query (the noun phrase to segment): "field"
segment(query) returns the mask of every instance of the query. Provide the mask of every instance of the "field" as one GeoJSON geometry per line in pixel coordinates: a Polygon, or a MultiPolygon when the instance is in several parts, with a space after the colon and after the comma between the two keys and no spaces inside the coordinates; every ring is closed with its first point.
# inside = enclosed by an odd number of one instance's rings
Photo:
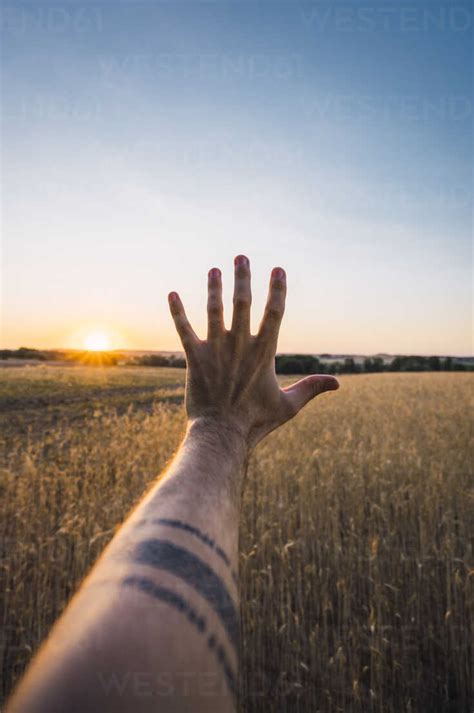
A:
{"type": "MultiPolygon", "coordinates": [[[[384,374],[341,377],[341,390],[318,398],[304,412],[261,444],[251,460],[244,500],[241,529],[242,661],[242,711],[425,713],[472,711],[472,640],[472,543],[472,434],[469,399],[474,383],[473,374],[430,374],[384,374]]],[[[0,665],[5,696],[57,616],[118,525],[156,474],[164,467],[178,445],[185,425],[182,403],[184,373],[179,369],[67,367],[42,366],[0,369],[0,543],[2,559],[0,574],[0,665]]]]}

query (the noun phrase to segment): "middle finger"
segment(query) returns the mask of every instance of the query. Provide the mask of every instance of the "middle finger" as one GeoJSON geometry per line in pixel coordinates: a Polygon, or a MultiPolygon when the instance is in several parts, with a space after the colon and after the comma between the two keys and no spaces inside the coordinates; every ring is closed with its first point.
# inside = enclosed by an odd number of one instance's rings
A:
{"type": "Polygon", "coordinates": [[[251,283],[250,264],[248,259],[245,255],[240,255],[235,258],[235,276],[233,306],[233,315],[231,331],[237,336],[246,336],[250,335],[250,319],[251,297],[251,283]]]}

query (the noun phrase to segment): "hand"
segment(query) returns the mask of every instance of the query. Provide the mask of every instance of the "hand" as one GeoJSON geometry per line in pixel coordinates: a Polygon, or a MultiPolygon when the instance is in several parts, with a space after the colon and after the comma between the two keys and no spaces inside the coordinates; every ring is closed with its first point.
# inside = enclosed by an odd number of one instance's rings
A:
{"type": "Polygon", "coordinates": [[[208,273],[208,329],[207,340],[200,340],[190,325],[178,294],[174,292],[169,294],[169,303],[172,316],[185,351],[188,369],[186,383],[185,404],[189,420],[203,419],[222,428],[227,426],[241,435],[250,449],[267,434],[297,414],[304,405],[317,395],[340,387],[336,378],[326,375],[311,375],[284,389],[280,389],[275,372],[275,356],[280,325],[284,313],[286,290],[286,276],[283,269],[277,267],[272,270],[266,307],[257,335],[250,335],[251,286],[250,265],[247,257],[240,255],[235,258],[235,278],[232,325],[230,331],[225,328],[223,313],[221,271],[215,267],[208,273]]]}

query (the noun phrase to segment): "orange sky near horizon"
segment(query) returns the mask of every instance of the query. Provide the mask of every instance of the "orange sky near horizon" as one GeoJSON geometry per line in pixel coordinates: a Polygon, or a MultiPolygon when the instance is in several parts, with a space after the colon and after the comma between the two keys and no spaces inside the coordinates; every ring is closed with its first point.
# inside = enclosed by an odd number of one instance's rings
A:
{"type": "MultiPolygon", "coordinates": [[[[448,355],[471,356],[469,324],[463,323],[461,314],[457,323],[448,323],[448,328],[433,329],[431,333],[417,333],[416,324],[408,330],[406,320],[393,317],[380,325],[376,318],[359,314],[355,323],[353,312],[345,318],[331,312],[305,309],[302,315],[296,294],[292,299],[290,274],[287,307],[280,334],[278,351],[288,353],[393,354],[448,355]],[[445,344],[453,344],[456,348],[446,349],[445,344]]],[[[149,313],[127,323],[120,314],[104,316],[101,320],[96,318],[92,309],[90,318],[66,319],[59,314],[43,322],[32,321],[26,326],[26,317],[2,324],[2,335],[8,333],[8,339],[2,339],[2,348],[14,349],[24,346],[42,349],[84,349],[94,335],[103,335],[110,349],[169,351],[181,351],[181,346],[168,311],[167,292],[163,289],[161,301],[157,303],[154,324],[147,323],[149,313]]],[[[205,338],[206,329],[205,290],[201,285],[200,295],[192,295],[192,290],[181,289],[181,293],[189,318],[199,336],[205,338]]],[[[265,302],[265,288],[263,279],[260,285],[253,288],[252,331],[256,333],[265,302]]],[[[230,327],[231,297],[226,295],[226,323],[230,327]]]]}

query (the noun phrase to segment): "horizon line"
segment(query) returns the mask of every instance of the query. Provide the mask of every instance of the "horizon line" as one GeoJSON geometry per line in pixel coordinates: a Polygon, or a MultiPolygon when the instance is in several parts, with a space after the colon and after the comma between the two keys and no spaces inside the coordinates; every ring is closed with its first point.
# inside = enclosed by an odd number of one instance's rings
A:
{"type": "MultiPolygon", "coordinates": [[[[465,359],[474,359],[474,354],[433,353],[429,352],[425,353],[417,352],[404,353],[400,352],[386,352],[382,351],[366,353],[346,351],[330,352],[326,351],[322,352],[294,351],[277,351],[275,356],[295,356],[332,357],[330,358],[343,357],[392,357],[403,356],[407,357],[411,356],[430,357],[465,359]]],[[[184,350],[169,350],[142,348],[115,348],[101,351],[101,353],[119,353],[130,354],[137,353],[162,354],[185,355],[184,350]]],[[[51,352],[92,352],[95,350],[88,350],[83,348],[63,347],[53,347],[55,348],[43,347],[21,346],[16,348],[6,347],[0,347],[0,351],[18,351],[22,349],[51,352]]]]}

